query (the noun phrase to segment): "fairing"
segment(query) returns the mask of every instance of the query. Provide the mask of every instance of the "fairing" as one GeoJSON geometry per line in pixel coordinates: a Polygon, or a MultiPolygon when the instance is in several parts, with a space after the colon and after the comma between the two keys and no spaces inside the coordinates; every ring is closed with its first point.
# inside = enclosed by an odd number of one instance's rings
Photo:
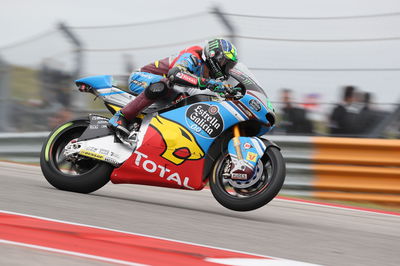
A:
{"type": "Polygon", "coordinates": [[[205,157],[214,141],[224,132],[236,124],[250,120],[258,121],[267,127],[269,123],[266,117],[268,110],[256,97],[246,94],[243,98],[237,101],[210,101],[194,103],[165,112],[152,118],[146,131],[143,140],[131,157],[119,168],[114,171],[111,177],[112,183],[130,183],[163,186],[176,188],[201,190],[206,183],[203,179],[203,172],[205,161],[205,157]]]}
{"type": "MultiPolygon", "coordinates": [[[[156,112],[146,114],[139,130],[137,147],[128,160],[112,172],[111,179],[112,183],[128,183],[163,186],[167,187],[200,190],[206,185],[205,176],[211,160],[208,154],[212,145],[225,132],[230,130],[234,125],[253,120],[257,125],[261,125],[254,134],[258,136],[263,134],[270,130],[273,125],[269,118],[274,117],[273,110],[266,95],[257,82],[239,64],[231,72],[232,77],[236,80],[237,85],[246,88],[246,94],[239,100],[228,100],[215,96],[207,96],[207,101],[191,102],[187,98],[183,101],[185,105],[178,104],[156,112]]],[[[106,76],[89,79],[81,79],[76,82],[82,82],[96,88],[95,94],[103,99],[113,109],[120,108],[135,97],[110,85],[111,80],[106,76]]],[[[248,153],[250,162],[254,159],[249,152],[254,152],[255,145],[248,151],[244,151],[246,158],[248,153]]],[[[249,139],[250,143],[257,140],[249,139]]],[[[196,99],[202,98],[198,94],[196,99]]]]}

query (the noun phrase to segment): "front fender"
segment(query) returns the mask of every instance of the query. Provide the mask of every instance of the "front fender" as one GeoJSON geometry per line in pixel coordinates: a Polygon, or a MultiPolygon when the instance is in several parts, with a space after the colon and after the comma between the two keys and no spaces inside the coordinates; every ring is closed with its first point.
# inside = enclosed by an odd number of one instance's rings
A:
{"type": "Polygon", "coordinates": [[[261,139],[257,137],[240,137],[236,138],[233,138],[229,141],[228,146],[228,152],[231,159],[232,163],[230,171],[231,178],[237,180],[248,180],[248,178],[254,175],[254,172],[259,162],[263,157],[267,149],[272,146],[277,147],[277,145],[270,141],[266,139],[261,139]]]}
{"type": "Polygon", "coordinates": [[[242,165],[245,165],[252,169],[254,169],[257,164],[259,159],[262,158],[267,146],[259,138],[255,137],[239,137],[237,138],[233,138],[229,141],[228,146],[228,151],[229,155],[234,163],[234,164],[238,163],[242,165]]]}

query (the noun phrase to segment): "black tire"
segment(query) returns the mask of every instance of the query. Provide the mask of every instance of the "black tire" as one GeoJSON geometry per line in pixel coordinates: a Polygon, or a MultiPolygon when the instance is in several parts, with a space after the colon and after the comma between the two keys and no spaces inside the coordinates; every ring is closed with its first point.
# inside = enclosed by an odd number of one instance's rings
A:
{"type": "Polygon", "coordinates": [[[240,189],[230,186],[227,179],[223,177],[222,173],[225,166],[229,160],[229,155],[223,154],[216,162],[213,169],[212,175],[209,181],[212,194],[220,204],[229,209],[237,211],[250,211],[262,207],[273,199],[279,192],[283,185],[286,174],[286,169],[284,160],[278,148],[274,147],[268,147],[262,159],[262,176],[259,182],[255,184],[250,188],[246,189],[240,189]]]}
{"type": "Polygon", "coordinates": [[[74,163],[66,161],[62,153],[65,146],[72,140],[81,136],[89,124],[89,120],[73,120],[62,125],[55,129],[49,136],[43,145],[40,157],[40,163],[42,172],[47,181],[57,189],[82,193],[90,193],[97,190],[107,184],[110,179],[110,175],[114,168],[110,164],[89,158],[83,158],[74,163]],[[67,167],[64,166],[69,165],[69,171],[67,167]]]}

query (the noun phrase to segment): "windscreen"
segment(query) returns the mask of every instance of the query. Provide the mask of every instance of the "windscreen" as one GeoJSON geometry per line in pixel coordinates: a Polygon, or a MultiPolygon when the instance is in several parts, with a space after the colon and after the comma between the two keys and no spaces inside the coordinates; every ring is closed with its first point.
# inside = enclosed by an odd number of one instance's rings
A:
{"type": "Polygon", "coordinates": [[[240,83],[246,89],[246,93],[254,96],[261,100],[267,108],[268,107],[271,111],[273,108],[268,98],[266,93],[254,75],[244,64],[239,62],[230,72],[231,76],[230,80],[228,80],[229,83],[237,85],[240,83]]]}

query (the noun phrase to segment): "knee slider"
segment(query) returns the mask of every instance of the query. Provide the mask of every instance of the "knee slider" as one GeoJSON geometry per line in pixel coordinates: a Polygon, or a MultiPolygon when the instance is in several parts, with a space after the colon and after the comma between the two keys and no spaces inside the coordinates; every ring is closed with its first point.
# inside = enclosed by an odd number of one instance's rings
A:
{"type": "Polygon", "coordinates": [[[149,99],[153,100],[157,99],[166,95],[169,89],[169,87],[165,81],[161,80],[161,81],[151,84],[150,86],[146,88],[144,92],[146,97],[149,99]]]}

